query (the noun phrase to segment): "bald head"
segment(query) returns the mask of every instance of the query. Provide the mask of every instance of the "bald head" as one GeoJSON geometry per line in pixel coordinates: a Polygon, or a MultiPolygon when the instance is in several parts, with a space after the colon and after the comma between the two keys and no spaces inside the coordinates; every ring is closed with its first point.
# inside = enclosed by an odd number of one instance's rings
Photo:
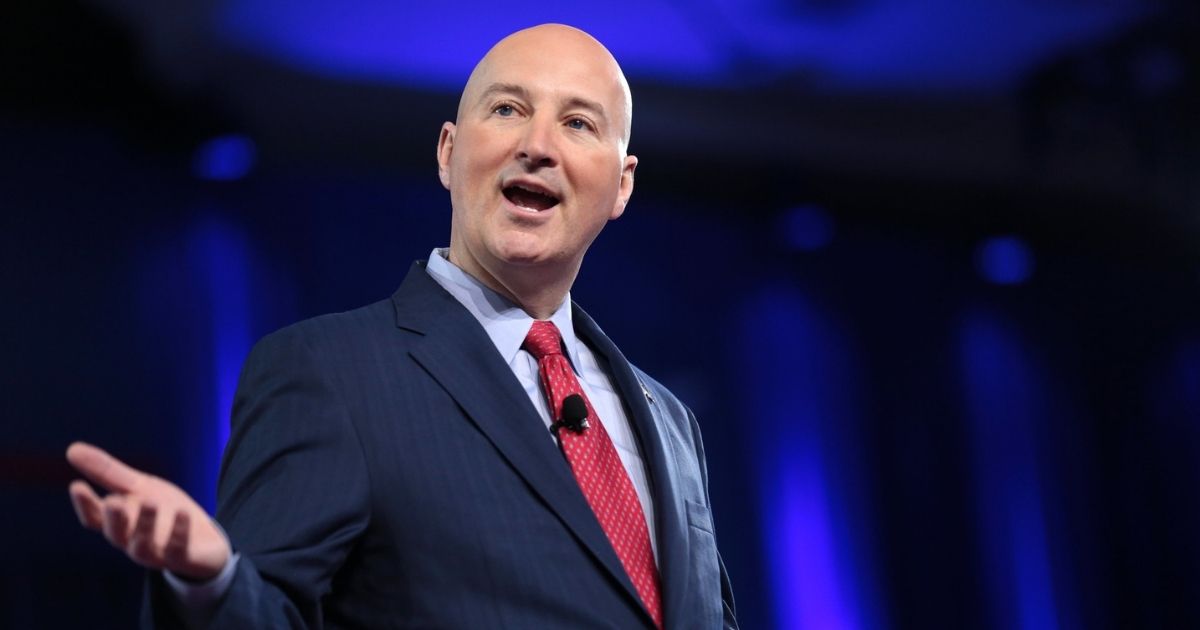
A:
{"type": "MultiPolygon", "coordinates": [[[[566,72],[601,83],[602,101],[598,103],[618,133],[622,150],[627,149],[631,133],[632,99],[628,83],[616,59],[598,40],[582,30],[562,24],[543,24],[515,32],[496,43],[474,68],[460,98],[456,121],[461,121],[465,112],[498,85],[508,86],[514,83],[507,77],[514,73],[537,74],[541,64],[554,64],[556,73],[566,72]]],[[[536,80],[537,76],[520,76],[521,81],[536,80]]]]}

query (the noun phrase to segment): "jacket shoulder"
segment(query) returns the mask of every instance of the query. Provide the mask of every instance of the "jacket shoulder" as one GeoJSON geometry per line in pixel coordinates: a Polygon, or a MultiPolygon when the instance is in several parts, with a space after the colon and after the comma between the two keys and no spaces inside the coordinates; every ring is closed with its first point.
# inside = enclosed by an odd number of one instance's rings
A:
{"type": "Polygon", "coordinates": [[[358,343],[379,335],[380,331],[394,328],[395,317],[393,303],[385,299],[351,310],[320,315],[293,323],[267,334],[258,341],[252,354],[267,349],[300,344],[318,351],[327,345],[338,346],[347,349],[358,343]]]}

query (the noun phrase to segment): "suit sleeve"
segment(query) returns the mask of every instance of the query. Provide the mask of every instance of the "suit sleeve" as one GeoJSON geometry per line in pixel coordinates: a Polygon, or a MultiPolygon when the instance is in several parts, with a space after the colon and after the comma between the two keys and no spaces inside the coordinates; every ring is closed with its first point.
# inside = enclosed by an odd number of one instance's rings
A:
{"type": "MultiPolygon", "coordinates": [[[[335,575],[369,521],[369,481],[359,441],[342,399],[331,362],[319,359],[302,327],[294,326],[270,335],[258,343],[247,359],[235,398],[230,439],[226,449],[219,480],[217,517],[241,557],[233,582],[213,612],[209,628],[322,628],[321,599],[329,593],[335,575]]],[[[179,627],[178,620],[171,618],[171,607],[162,605],[161,587],[151,578],[150,609],[142,618],[155,627],[179,627]]]]}

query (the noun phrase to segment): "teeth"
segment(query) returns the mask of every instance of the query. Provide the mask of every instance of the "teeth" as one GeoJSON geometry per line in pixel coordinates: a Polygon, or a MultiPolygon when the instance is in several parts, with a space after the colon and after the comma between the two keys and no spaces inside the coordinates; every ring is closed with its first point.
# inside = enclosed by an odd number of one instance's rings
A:
{"type": "Polygon", "coordinates": [[[528,185],[514,182],[505,188],[505,196],[517,206],[530,212],[535,213],[557,205],[560,200],[547,190],[536,185],[528,185]]]}

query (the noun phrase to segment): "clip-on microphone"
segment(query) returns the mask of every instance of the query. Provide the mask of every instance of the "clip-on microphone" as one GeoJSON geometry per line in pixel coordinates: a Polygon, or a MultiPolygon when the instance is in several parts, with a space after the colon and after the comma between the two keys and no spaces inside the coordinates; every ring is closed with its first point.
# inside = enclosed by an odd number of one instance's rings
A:
{"type": "Polygon", "coordinates": [[[564,427],[579,435],[590,426],[587,419],[588,413],[586,403],[580,394],[572,394],[564,398],[560,415],[561,419],[550,426],[551,431],[557,436],[559,429],[564,427]]]}

